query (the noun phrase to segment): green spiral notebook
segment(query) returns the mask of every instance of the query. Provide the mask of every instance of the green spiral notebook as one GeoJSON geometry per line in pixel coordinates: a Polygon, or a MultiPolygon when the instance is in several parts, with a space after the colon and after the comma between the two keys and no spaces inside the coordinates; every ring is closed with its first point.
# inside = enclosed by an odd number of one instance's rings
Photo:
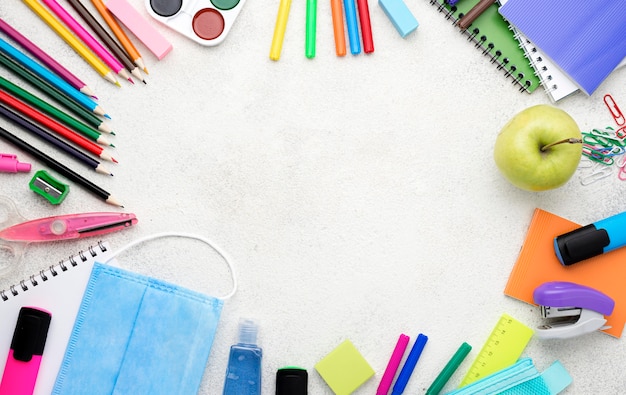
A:
{"type": "MultiPolygon", "coordinates": [[[[540,80],[516,37],[514,32],[510,29],[509,25],[498,12],[499,5],[497,1],[486,9],[462,34],[469,41],[499,69],[503,70],[507,78],[511,79],[512,83],[519,87],[520,92],[524,91],[530,93],[540,86],[540,80]]],[[[473,7],[480,0],[460,0],[455,6],[450,6],[446,0],[428,0],[460,33],[461,29],[456,26],[457,21],[473,7]]]]}

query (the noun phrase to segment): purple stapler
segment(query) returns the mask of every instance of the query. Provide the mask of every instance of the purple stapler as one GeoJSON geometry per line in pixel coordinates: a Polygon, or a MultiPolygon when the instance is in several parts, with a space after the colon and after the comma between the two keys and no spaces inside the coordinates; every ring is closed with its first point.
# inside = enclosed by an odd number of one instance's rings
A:
{"type": "Polygon", "coordinates": [[[548,320],[545,324],[537,328],[536,335],[542,339],[565,339],[596,331],[611,328],[606,326],[606,316],[612,315],[615,302],[605,294],[590,287],[568,282],[553,281],[545,283],[536,288],[533,294],[534,302],[541,306],[541,316],[548,320]]]}

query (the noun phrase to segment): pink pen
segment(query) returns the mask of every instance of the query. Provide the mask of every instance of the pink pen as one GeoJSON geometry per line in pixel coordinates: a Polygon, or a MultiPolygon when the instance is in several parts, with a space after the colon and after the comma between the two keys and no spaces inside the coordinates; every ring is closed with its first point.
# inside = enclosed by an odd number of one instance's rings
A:
{"type": "Polygon", "coordinates": [[[19,162],[16,155],[8,154],[4,154],[0,153],[0,172],[16,173],[19,172],[30,172],[32,166],[28,163],[19,162]]]}
{"type": "Polygon", "coordinates": [[[377,390],[376,395],[387,395],[388,393],[398,368],[400,364],[409,341],[410,337],[404,334],[400,334],[399,338],[393,351],[382,378],[377,390]]]}
{"type": "Polygon", "coordinates": [[[44,349],[51,320],[51,313],[42,309],[31,307],[22,307],[19,313],[9,352],[0,384],[0,395],[32,395],[33,393],[44,349]]]}
{"type": "Polygon", "coordinates": [[[55,0],[42,0],[42,2],[48,6],[79,38],[113,70],[121,77],[126,79],[131,82],[134,83],[120,62],[109,52],[80,24],[55,0]]]}

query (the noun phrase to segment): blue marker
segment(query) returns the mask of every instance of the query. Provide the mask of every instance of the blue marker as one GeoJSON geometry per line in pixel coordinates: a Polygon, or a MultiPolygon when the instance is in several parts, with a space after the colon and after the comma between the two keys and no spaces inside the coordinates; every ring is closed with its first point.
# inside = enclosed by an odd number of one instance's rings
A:
{"type": "Polygon", "coordinates": [[[391,395],[398,395],[402,394],[418,361],[426,343],[428,339],[428,337],[422,334],[419,334],[405,362],[393,387],[391,395]]]}
{"type": "Polygon", "coordinates": [[[581,261],[610,251],[626,245],[626,212],[615,215],[556,237],[554,241],[555,252],[561,264],[568,266],[581,261]]]}
{"type": "Polygon", "coordinates": [[[105,115],[96,102],[72,86],[52,72],[42,66],[27,56],[4,40],[0,38],[0,51],[20,64],[25,68],[29,70],[59,90],[78,104],[84,107],[90,111],[101,115],[105,115]]]}
{"type": "Polygon", "coordinates": [[[355,56],[361,52],[358,26],[356,9],[355,0],[344,0],[344,6],[345,10],[346,22],[351,53],[355,56]]]}

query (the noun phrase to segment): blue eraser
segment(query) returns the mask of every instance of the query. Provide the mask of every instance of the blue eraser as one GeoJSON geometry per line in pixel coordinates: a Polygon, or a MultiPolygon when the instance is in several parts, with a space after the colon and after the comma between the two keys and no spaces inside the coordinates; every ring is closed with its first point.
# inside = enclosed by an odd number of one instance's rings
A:
{"type": "Polygon", "coordinates": [[[420,25],[404,2],[401,0],[379,0],[379,4],[382,8],[387,16],[391,21],[399,33],[403,38],[415,30],[420,25]]]}

